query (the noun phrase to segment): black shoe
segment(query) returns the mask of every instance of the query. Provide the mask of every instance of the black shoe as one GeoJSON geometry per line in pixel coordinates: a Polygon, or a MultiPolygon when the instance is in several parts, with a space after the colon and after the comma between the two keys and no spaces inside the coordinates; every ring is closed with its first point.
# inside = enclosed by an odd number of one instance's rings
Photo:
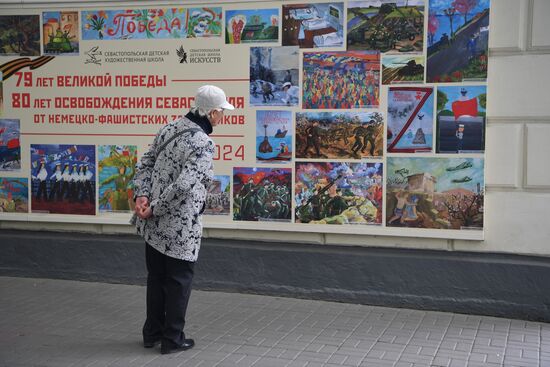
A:
{"type": "Polygon", "coordinates": [[[193,348],[195,344],[193,339],[184,339],[182,343],[180,344],[176,344],[172,342],[167,342],[163,341],[161,344],[161,354],[168,354],[186,350],[193,348]]]}
{"type": "Polygon", "coordinates": [[[152,348],[159,344],[161,341],[160,337],[159,339],[154,340],[150,341],[143,341],[143,347],[146,348],[152,348]]]}

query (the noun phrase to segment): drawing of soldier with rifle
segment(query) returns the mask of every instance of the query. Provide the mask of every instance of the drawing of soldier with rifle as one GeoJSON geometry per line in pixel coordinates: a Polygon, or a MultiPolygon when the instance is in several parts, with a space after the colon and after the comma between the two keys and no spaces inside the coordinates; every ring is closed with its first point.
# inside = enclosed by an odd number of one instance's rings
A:
{"type": "Polygon", "coordinates": [[[296,217],[303,223],[307,223],[313,220],[318,220],[323,218],[327,216],[327,213],[325,211],[325,205],[328,200],[325,196],[326,192],[340,179],[344,176],[341,172],[337,177],[330,181],[324,186],[316,191],[305,203],[301,205],[296,208],[296,217]]]}

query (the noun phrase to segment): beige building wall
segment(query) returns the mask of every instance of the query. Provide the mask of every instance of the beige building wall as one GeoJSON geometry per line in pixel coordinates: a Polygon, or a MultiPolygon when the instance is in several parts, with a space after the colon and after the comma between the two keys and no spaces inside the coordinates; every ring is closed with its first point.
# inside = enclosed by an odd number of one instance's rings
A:
{"type": "MultiPolygon", "coordinates": [[[[413,237],[422,233],[411,229],[411,237],[395,237],[353,234],[353,227],[349,227],[348,233],[334,234],[212,228],[205,228],[204,237],[323,244],[327,245],[336,244],[400,248],[411,248],[524,254],[550,256],[550,21],[550,0],[491,0],[490,58],[488,84],[488,117],[486,155],[486,180],[487,184],[485,241],[473,241],[413,237]]],[[[97,233],[130,233],[134,231],[129,225],[92,223],[88,224],[1,221],[0,228],[13,228],[33,230],[74,231],[87,231],[97,233]]],[[[75,1],[64,6],[80,5],[97,8],[103,5],[114,6],[113,2],[93,2],[75,1]]],[[[45,1],[24,1],[17,7],[47,6],[45,1]]],[[[195,1],[162,2],[162,5],[176,5],[201,4],[195,1]]],[[[139,2],[120,2],[125,5],[145,7],[153,3],[139,2]]],[[[226,1],[224,3],[249,3],[253,1],[226,1]]],[[[263,1],[254,1],[260,8],[263,1]]]]}

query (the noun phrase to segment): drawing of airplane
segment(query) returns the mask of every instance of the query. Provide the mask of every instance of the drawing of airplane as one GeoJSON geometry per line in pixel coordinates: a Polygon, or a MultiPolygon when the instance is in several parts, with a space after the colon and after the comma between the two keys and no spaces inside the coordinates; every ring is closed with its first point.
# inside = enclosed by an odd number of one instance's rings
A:
{"type": "Polygon", "coordinates": [[[470,161],[464,161],[464,162],[454,167],[450,167],[446,168],[446,171],[456,171],[472,167],[473,165],[474,164],[470,161]]]}
{"type": "Polygon", "coordinates": [[[402,177],[406,177],[407,174],[408,176],[409,170],[405,168],[401,168],[401,169],[395,171],[396,174],[400,174],[402,177]]]}
{"type": "Polygon", "coordinates": [[[472,178],[468,176],[464,176],[463,178],[458,179],[454,179],[450,182],[457,183],[463,183],[467,182],[472,181],[472,178]]]}

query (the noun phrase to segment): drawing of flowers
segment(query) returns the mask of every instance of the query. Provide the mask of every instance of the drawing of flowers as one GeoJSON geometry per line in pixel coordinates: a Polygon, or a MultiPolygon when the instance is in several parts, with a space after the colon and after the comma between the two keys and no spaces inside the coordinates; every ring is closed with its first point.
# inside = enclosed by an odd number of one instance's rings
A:
{"type": "Polygon", "coordinates": [[[88,14],[86,17],[88,22],[85,24],[86,29],[91,29],[97,31],[98,31],[98,35],[99,39],[103,39],[103,31],[105,27],[105,22],[108,18],[108,16],[105,11],[100,11],[96,14],[88,14]]]}

